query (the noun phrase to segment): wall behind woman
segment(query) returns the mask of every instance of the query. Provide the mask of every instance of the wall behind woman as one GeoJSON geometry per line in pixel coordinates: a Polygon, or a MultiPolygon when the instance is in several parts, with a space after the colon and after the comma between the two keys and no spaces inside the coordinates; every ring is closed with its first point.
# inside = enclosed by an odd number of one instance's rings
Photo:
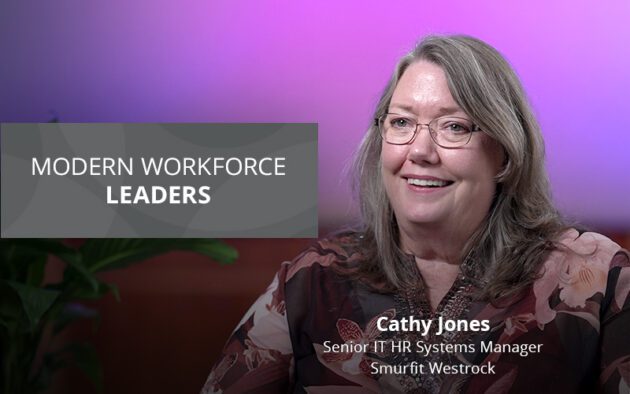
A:
{"type": "MultiPolygon", "coordinates": [[[[389,2],[371,6],[362,1],[329,2],[263,1],[252,2],[191,0],[174,2],[147,0],[98,2],[66,0],[52,2],[6,0],[0,3],[0,122],[44,122],[55,116],[67,122],[319,122],[319,197],[320,225],[325,231],[348,222],[354,215],[347,181],[339,176],[368,125],[370,113],[397,59],[409,50],[417,37],[430,33],[462,33],[480,37],[504,53],[520,75],[542,125],[547,146],[548,166],[556,203],[565,214],[629,245],[630,220],[629,131],[630,51],[626,50],[630,29],[630,3],[625,0],[612,0],[605,3],[561,1],[506,2],[500,1],[389,2]]],[[[105,368],[107,392],[195,392],[203,382],[214,357],[248,305],[266,287],[280,262],[297,254],[308,241],[276,240],[232,241],[243,257],[232,267],[221,267],[190,255],[174,254],[106,276],[121,286],[121,304],[109,298],[98,303],[104,320],[96,337],[89,327],[81,327],[73,334],[95,340],[105,368]]],[[[73,376],[58,383],[59,392],[85,392],[85,387],[73,376]]]]}
{"type": "Polygon", "coordinates": [[[589,224],[623,229],[630,227],[630,179],[626,172],[630,167],[628,122],[630,81],[630,52],[628,48],[630,5],[626,0],[612,0],[602,4],[594,2],[515,2],[489,1],[397,2],[369,6],[359,0],[329,3],[284,1],[239,2],[194,0],[179,2],[141,0],[102,2],[12,0],[0,2],[0,52],[3,58],[0,79],[0,121],[48,121],[52,111],[66,122],[319,122],[319,195],[321,220],[326,226],[345,221],[350,213],[347,183],[338,177],[368,124],[370,112],[397,59],[408,50],[419,36],[429,33],[466,33],[483,39],[505,54],[522,78],[542,124],[547,146],[549,171],[557,204],[568,215],[589,224]]]}

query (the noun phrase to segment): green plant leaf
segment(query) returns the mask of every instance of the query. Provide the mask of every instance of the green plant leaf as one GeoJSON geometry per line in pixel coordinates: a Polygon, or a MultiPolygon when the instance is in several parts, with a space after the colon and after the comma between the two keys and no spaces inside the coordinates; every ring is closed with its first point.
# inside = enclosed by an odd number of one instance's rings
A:
{"type": "Polygon", "coordinates": [[[139,261],[141,261],[159,254],[175,250],[192,251],[208,256],[222,263],[229,263],[235,260],[238,255],[235,249],[218,240],[210,239],[90,239],[83,244],[80,249],[86,267],[93,272],[122,268],[139,261]]]}
{"type": "Polygon", "coordinates": [[[99,299],[111,291],[116,299],[119,300],[118,289],[116,285],[100,281],[97,280],[96,288],[94,288],[81,279],[82,280],[77,280],[77,273],[71,271],[64,274],[63,283],[46,286],[46,288],[63,291],[60,299],[64,302],[75,300],[94,300],[99,299]]]}
{"type": "Polygon", "coordinates": [[[38,287],[41,285],[44,278],[45,273],[45,269],[48,258],[48,255],[42,254],[35,258],[32,262],[28,264],[26,279],[26,284],[31,286],[38,287]]]}
{"type": "Polygon", "coordinates": [[[31,379],[31,387],[33,387],[33,391],[37,392],[46,391],[52,383],[55,372],[60,369],[68,366],[66,362],[62,360],[57,360],[54,355],[50,353],[45,353],[41,364],[31,379]]]}
{"type": "MultiPolygon", "coordinates": [[[[217,241],[212,243],[205,242],[192,242],[186,250],[188,250],[202,254],[207,256],[222,264],[229,264],[235,261],[238,257],[238,251],[234,248],[220,241],[217,241]]],[[[199,241],[197,240],[190,240],[193,241],[199,241]]]]}
{"type": "Polygon", "coordinates": [[[76,366],[83,371],[93,384],[99,394],[103,392],[103,375],[101,365],[96,351],[92,345],[88,343],[75,343],[68,346],[66,350],[72,353],[76,366]]]}
{"type": "Polygon", "coordinates": [[[93,289],[96,289],[98,281],[85,266],[83,263],[81,253],[77,250],[63,244],[60,240],[42,239],[33,239],[23,245],[23,247],[29,247],[35,250],[44,251],[47,253],[53,254],[63,261],[68,264],[69,268],[77,271],[93,289]]]}
{"type": "Polygon", "coordinates": [[[85,267],[83,263],[80,254],[76,257],[71,259],[65,260],[68,264],[68,266],[66,269],[71,271],[73,270],[80,274],[80,275],[91,287],[95,292],[98,288],[98,279],[89,271],[87,267],[85,267]]]}
{"type": "Polygon", "coordinates": [[[109,289],[112,293],[116,301],[119,302],[121,301],[119,290],[116,284],[112,283],[108,283],[107,286],[109,286],[109,289]]]}
{"type": "Polygon", "coordinates": [[[12,275],[2,274],[3,278],[31,284],[38,279],[37,274],[41,274],[43,279],[45,264],[40,262],[47,259],[49,254],[54,255],[69,265],[67,269],[74,270],[80,274],[83,278],[93,289],[97,289],[97,279],[86,268],[83,264],[79,251],[63,244],[61,240],[55,239],[4,239],[0,241],[3,248],[6,252],[1,255],[3,260],[4,271],[17,272],[12,275]],[[32,272],[29,271],[33,262],[39,265],[32,272]],[[44,267],[40,266],[42,263],[44,267]]]}
{"type": "MultiPolygon", "coordinates": [[[[38,278],[29,278],[29,275],[37,274],[36,270],[29,273],[29,270],[33,270],[33,263],[38,268],[44,265],[48,256],[48,252],[42,248],[39,243],[36,248],[29,245],[29,240],[21,239],[17,240],[11,239],[2,239],[0,242],[0,278],[7,280],[11,280],[22,283],[36,279],[38,278]]],[[[43,276],[43,266],[41,272],[43,276]]]]}
{"type": "Polygon", "coordinates": [[[21,330],[19,325],[26,326],[26,318],[22,306],[22,302],[16,291],[5,281],[0,281],[0,300],[3,300],[0,303],[0,324],[6,328],[7,332],[14,333],[21,330]]]}
{"type": "Polygon", "coordinates": [[[92,299],[97,298],[106,293],[101,287],[100,282],[96,276],[90,272],[84,267],[80,270],[76,269],[72,266],[68,265],[64,271],[62,282],[46,287],[63,291],[63,300],[68,301],[77,294],[81,294],[81,299],[92,299]]]}
{"type": "Polygon", "coordinates": [[[46,353],[44,356],[42,366],[36,375],[34,381],[39,384],[39,387],[47,387],[52,381],[52,376],[56,370],[68,367],[74,365],[80,369],[90,380],[99,393],[103,393],[103,377],[102,368],[97,353],[92,345],[85,342],[79,343],[71,343],[59,350],[46,353]]]}
{"type": "Polygon", "coordinates": [[[21,301],[22,307],[29,321],[32,330],[37,325],[44,314],[52,305],[59,295],[59,291],[34,287],[11,281],[5,281],[9,286],[15,290],[21,301]]]}

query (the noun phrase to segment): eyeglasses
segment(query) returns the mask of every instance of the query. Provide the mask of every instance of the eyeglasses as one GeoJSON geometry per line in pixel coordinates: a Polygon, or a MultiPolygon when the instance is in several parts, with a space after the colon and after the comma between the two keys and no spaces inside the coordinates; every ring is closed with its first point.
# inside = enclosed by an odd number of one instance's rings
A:
{"type": "Polygon", "coordinates": [[[375,119],[375,125],[379,127],[380,134],[385,142],[396,145],[403,145],[411,143],[420,129],[418,126],[427,126],[429,130],[432,140],[439,146],[445,148],[456,148],[466,145],[470,140],[473,132],[480,131],[480,128],[469,119],[453,116],[445,116],[434,119],[428,124],[417,123],[416,119],[393,113],[388,113],[375,119]]]}

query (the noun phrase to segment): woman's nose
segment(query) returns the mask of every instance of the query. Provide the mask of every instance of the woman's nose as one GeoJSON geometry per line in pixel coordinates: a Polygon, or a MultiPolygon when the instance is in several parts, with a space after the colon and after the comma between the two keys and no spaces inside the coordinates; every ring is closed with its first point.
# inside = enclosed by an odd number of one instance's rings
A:
{"type": "Polygon", "coordinates": [[[418,162],[435,163],[439,161],[439,157],[436,145],[431,135],[431,132],[427,124],[418,124],[418,129],[414,138],[410,143],[408,154],[409,161],[418,162]]]}

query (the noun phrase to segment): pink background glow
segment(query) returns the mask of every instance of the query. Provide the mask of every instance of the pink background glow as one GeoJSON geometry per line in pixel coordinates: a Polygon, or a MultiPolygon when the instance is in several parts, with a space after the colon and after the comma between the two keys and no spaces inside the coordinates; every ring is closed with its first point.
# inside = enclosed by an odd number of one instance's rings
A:
{"type": "Polygon", "coordinates": [[[547,145],[548,167],[557,204],[566,215],[598,228],[630,230],[630,120],[630,1],[614,0],[599,3],[567,1],[513,2],[496,1],[384,2],[378,5],[362,1],[167,1],[1,0],[0,15],[0,122],[45,122],[55,114],[64,122],[319,122],[319,185],[320,227],[341,224],[351,215],[351,200],[346,179],[340,176],[369,122],[374,105],[398,58],[409,50],[418,38],[428,33],[462,33],[479,37],[499,49],[520,74],[541,123],[547,145]]]}

